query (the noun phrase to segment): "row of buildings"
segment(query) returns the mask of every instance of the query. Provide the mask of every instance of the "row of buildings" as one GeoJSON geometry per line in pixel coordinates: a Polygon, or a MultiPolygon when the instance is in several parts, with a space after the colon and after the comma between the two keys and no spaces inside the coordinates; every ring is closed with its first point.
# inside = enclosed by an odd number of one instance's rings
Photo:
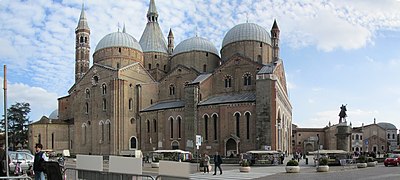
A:
{"type": "Polygon", "coordinates": [[[280,57],[279,38],[280,30],[275,20],[269,32],[255,23],[244,23],[234,26],[226,33],[219,51],[212,42],[205,38],[196,36],[184,40],[175,46],[172,28],[165,38],[158,23],[160,18],[154,0],[150,0],[147,16],[147,22],[139,42],[125,30],[109,33],[98,42],[93,54],[93,65],[89,67],[91,50],[89,21],[83,6],[75,32],[75,82],[68,91],[68,95],[58,98],[58,108],[48,117],[43,116],[39,121],[30,124],[28,135],[30,146],[33,149],[35,143],[42,143],[46,149],[53,149],[57,151],[68,149],[74,154],[130,155],[139,150],[146,152],[162,149],[180,149],[196,152],[196,135],[202,135],[201,152],[212,153],[216,151],[225,156],[233,155],[252,150],[280,150],[287,153],[314,151],[319,143],[325,149],[340,149],[356,151],[387,151],[397,146],[397,129],[392,125],[372,124],[357,128],[341,123],[323,128],[300,128],[292,125],[292,107],[289,99],[284,67],[284,62],[280,57]]]}

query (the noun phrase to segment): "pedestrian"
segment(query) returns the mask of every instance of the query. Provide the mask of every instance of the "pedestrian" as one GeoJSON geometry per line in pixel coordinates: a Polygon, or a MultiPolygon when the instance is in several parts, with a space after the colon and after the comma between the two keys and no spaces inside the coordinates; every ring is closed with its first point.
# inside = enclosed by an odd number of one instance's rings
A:
{"type": "Polygon", "coordinates": [[[35,180],[45,180],[44,169],[44,165],[42,164],[46,161],[48,161],[48,158],[45,152],[43,150],[42,152],[43,146],[43,145],[39,143],[35,145],[36,152],[35,154],[33,168],[35,176],[35,180]]]}
{"type": "Polygon", "coordinates": [[[7,165],[6,160],[6,153],[3,147],[3,144],[0,144],[0,177],[2,177],[6,176],[7,173],[5,172],[7,171],[6,168],[7,165]]]}
{"type": "Polygon", "coordinates": [[[204,172],[205,174],[207,170],[207,173],[209,173],[210,159],[210,158],[205,152],[204,154],[204,158],[203,163],[204,168],[204,172]]]}
{"type": "Polygon", "coordinates": [[[216,175],[217,169],[218,167],[220,171],[220,175],[222,174],[222,170],[220,166],[221,166],[222,162],[222,158],[221,157],[218,153],[217,151],[214,156],[214,163],[215,167],[214,174],[212,175],[216,175]]]}

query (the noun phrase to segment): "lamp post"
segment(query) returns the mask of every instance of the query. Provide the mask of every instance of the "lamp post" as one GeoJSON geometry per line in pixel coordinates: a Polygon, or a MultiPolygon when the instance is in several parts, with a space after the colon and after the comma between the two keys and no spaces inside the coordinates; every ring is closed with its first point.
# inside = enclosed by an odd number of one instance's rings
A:
{"type": "Polygon", "coordinates": [[[320,147],[319,149],[320,146],[319,143],[320,145],[320,141],[319,134],[317,134],[317,169],[319,166],[320,155],[319,151],[320,147]]]}

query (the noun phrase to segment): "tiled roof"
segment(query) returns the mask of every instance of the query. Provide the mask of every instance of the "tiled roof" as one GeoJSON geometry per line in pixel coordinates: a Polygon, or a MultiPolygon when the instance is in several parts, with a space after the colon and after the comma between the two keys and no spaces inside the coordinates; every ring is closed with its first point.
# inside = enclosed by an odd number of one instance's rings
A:
{"type": "Polygon", "coordinates": [[[160,102],[149,107],[145,109],[141,110],[141,112],[153,111],[158,110],[167,109],[180,108],[185,106],[185,105],[184,101],[167,101],[165,102],[160,102]]]}
{"type": "Polygon", "coordinates": [[[262,67],[262,69],[256,74],[272,74],[274,69],[274,66],[272,65],[266,65],[262,67]]]}
{"type": "Polygon", "coordinates": [[[210,73],[206,74],[200,74],[200,75],[196,77],[196,79],[191,82],[191,84],[200,83],[212,75],[213,74],[210,73]]]}
{"type": "Polygon", "coordinates": [[[198,104],[200,106],[204,105],[219,104],[230,103],[249,102],[254,102],[256,99],[256,94],[252,92],[248,92],[250,93],[232,94],[217,95],[212,97],[211,97],[203,101],[198,104]]]}

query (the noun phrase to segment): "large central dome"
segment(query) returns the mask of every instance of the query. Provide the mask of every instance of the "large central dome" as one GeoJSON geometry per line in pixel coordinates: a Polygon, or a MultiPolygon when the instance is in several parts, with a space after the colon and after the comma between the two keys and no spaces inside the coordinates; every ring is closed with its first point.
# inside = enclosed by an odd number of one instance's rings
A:
{"type": "Polygon", "coordinates": [[[178,44],[175,49],[173,53],[173,55],[175,55],[186,52],[195,51],[203,51],[212,53],[218,56],[218,51],[214,45],[213,44],[213,43],[206,39],[199,37],[192,37],[194,38],[187,39],[178,44]]]}
{"type": "Polygon", "coordinates": [[[140,45],[136,39],[130,35],[126,33],[122,32],[116,32],[106,35],[105,37],[100,40],[96,47],[95,52],[101,49],[112,47],[126,47],[135,49],[142,52],[142,49],[140,45]]]}
{"type": "Polygon", "coordinates": [[[262,27],[256,24],[252,23],[245,23],[237,25],[228,31],[223,40],[222,47],[223,47],[231,43],[240,41],[251,40],[258,41],[272,45],[271,44],[271,39],[269,33],[262,27]]]}

